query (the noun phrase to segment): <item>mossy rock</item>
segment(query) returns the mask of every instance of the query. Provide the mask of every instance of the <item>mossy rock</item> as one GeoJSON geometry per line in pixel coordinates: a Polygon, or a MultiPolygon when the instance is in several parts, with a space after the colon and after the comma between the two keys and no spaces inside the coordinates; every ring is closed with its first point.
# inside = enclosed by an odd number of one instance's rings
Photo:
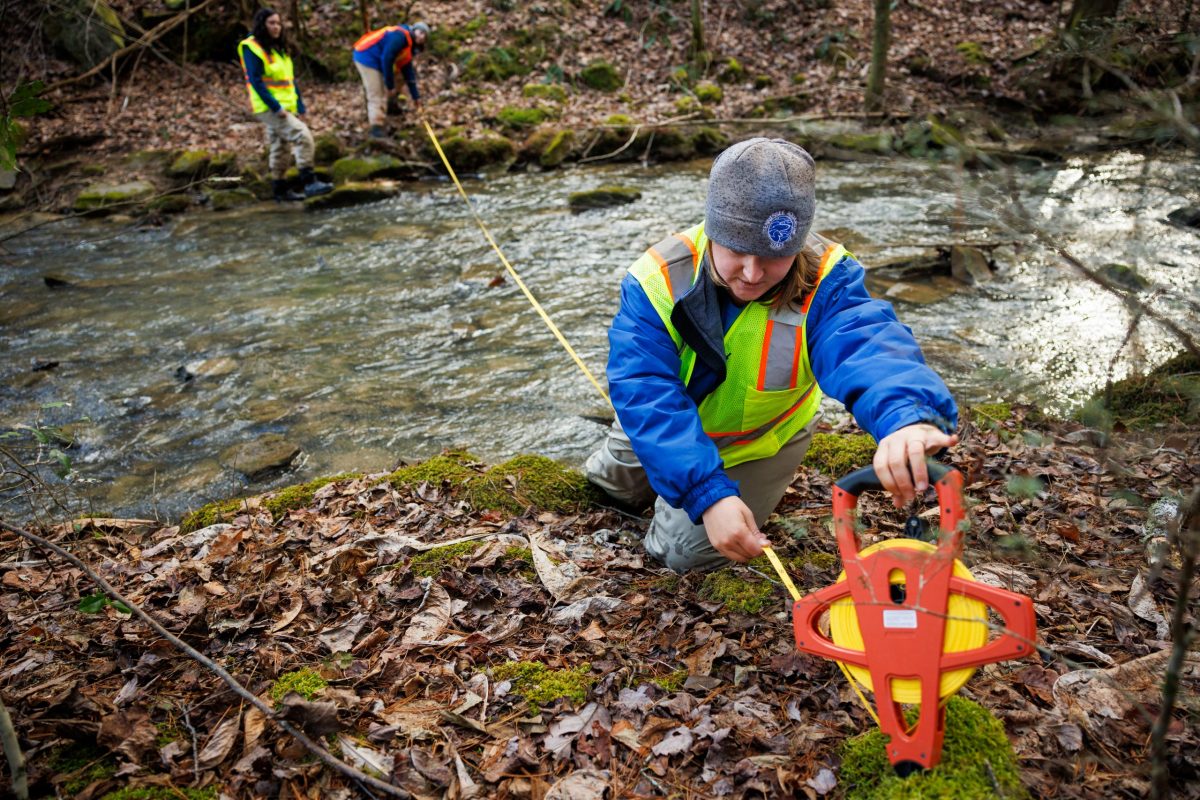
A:
{"type": "Polygon", "coordinates": [[[745,69],[738,59],[729,56],[722,65],[718,74],[718,80],[723,83],[735,83],[744,79],[745,75],[745,69]]]}
{"type": "Polygon", "coordinates": [[[571,153],[575,140],[575,132],[569,129],[556,130],[540,150],[538,157],[539,164],[544,167],[553,168],[561,165],[571,153]]]}
{"type": "Polygon", "coordinates": [[[753,87],[757,90],[768,88],[774,85],[774,81],[773,77],[767,74],[756,74],[753,79],[753,87]]]}
{"type": "Polygon", "coordinates": [[[877,447],[875,440],[868,434],[841,435],[835,434],[816,433],[802,463],[805,466],[816,469],[835,478],[839,478],[854,470],[871,464],[877,447]]]}
{"type": "Polygon", "coordinates": [[[413,556],[409,563],[409,569],[412,574],[422,577],[437,577],[451,564],[474,553],[478,548],[480,542],[463,542],[430,549],[413,556]]]}
{"type": "Polygon", "coordinates": [[[133,787],[127,787],[102,795],[98,800],[216,800],[219,796],[219,786],[213,785],[198,789],[197,788],[155,785],[144,785],[133,787]]]}
{"type": "Polygon", "coordinates": [[[168,194],[157,198],[149,203],[148,207],[150,211],[169,215],[182,213],[188,210],[191,206],[191,200],[187,195],[180,193],[168,194]]]}
{"type": "Polygon", "coordinates": [[[730,146],[730,138],[717,128],[704,126],[697,129],[691,139],[691,147],[697,156],[715,155],[730,146]]]}
{"type": "Polygon", "coordinates": [[[167,167],[165,171],[166,176],[173,179],[189,180],[197,180],[206,176],[213,158],[212,153],[206,150],[187,150],[180,153],[167,167]]]}
{"type": "Polygon", "coordinates": [[[838,149],[864,153],[870,153],[887,154],[893,152],[893,140],[891,131],[880,131],[853,133],[849,132],[834,134],[826,139],[827,144],[838,149]]]}
{"type": "Polygon", "coordinates": [[[320,165],[332,165],[344,156],[345,150],[343,144],[337,135],[332,133],[323,133],[315,137],[314,162],[320,165]]]}
{"type": "Polygon", "coordinates": [[[392,179],[406,177],[411,169],[398,159],[389,155],[380,156],[351,156],[338,159],[332,164],[331,171],[333,182],[338,184],[354,182],[360,182],[388,178],[392,179]]]}
{"type": "Polygon", "coordinates": [[[1131,266],[1118,263],[1108,263],[1099,268],[1099,272],[1111,282],[1128,289],[1139,291],[1149,287],[1151,282],[1142,276],[1131,266]]]}
{"type": "Polygon", "coordinates": [[[581,83],[592,89],[605,92],[612,92],[621,88],[624,82],[618,70],[610,63],[602,59],[598,59],[591,62],[580,71],[578,77],[581,83]]]}
{"type": "Polygon", "coordinates": [[[125,46],[124,28],[119,16],[105,0],[64,0],[48,7],[43,24],[43,30],[49,40],[62,52],[87,70],[104,63],[117,51],[125,46]]]}
{"type": "Polygon", "coordinates": [[[635,188],[616,185],[604,185],[595,189],[576,192],[571,193],[568,197],[568,203],[571,209],[577,212],[593,209],[611,207],[631,203],[641,198],[641,192],[635,188]]]}
{"type": "Polygon", "coordinates": [[[468,80],[480,80],[499,83],[513,77],[528,75],[542,55],[537,48],[517,48],[501,46],[494,46],[483,52],[467,51],[461,58],[463,66],[463,77],[468,80]]]}
{"type": "Polygon", "coordinates": [[[518,131],[534,127],[546,120],[548,114],[541,109],[512,106],[505,106],[496,113],[496,120],[507,128],[518,131]]]}
{"type": "Polygon", "coordinates": [[[447,451],[423,462],[399,468],[387,476],[385,480],[397,489],[411,489],[423,484],[449,488],[453,491],[460,491],[477,473],[478,458],[466,451],[447,451]]]}
{"type": "Polygon", "coordinates": [[[955,45],[955,50],[962,55],[967,62],[972,64],[983,65],[987,64],[989,59],[981,44],[973,41],[964,41],[955,45]]]}
{"type": "Polygon", "coordinates": [[[1200,424],[1200,360],[1188,353],[1182,353],[1144,375],[1128,377],[1112,384],[1111,391],[1099,391],[1077,415],[1089,426],[1108,430],[1117,420],[1134,429],[1148,427],[1156,424],[1177,421],[1187,424],[1200,424]]]}
{"type": "Polygon", "coordinates": [[[306,211],[313,211],[356,206],[388,199],[398,194],[398,186],[392,182],[352,182],[339,185],[331,192],[306,199],[303,204],[306,211]]]}
{"type": "Polygon", "coordinates": [[[476,138],[470,138],[465,135],[454,135],[442,140],[443,150],[456,172],[477,172],[486,167],[504,165],[515,159],[516,147],[512,140],[494,133],[485,132],[476,138]]]}
{"type": "Polygon", "coordinates": [[[714,105],[720,103],[723,99],[723,90],[719,85],[707,81],[699,83],[694,89],[694,92],[699,102],[705,105],[714,105]]]}
{"type": "Polygon", "coordinates": [[[223,211],[246,206],[260,201],[254,192],[247,188],[236,188],[227,190],[214,190],[208,193],[210,206],[215,211],[223,211]]]}
{"type": "Polygon", "coordinates": [[[699,592],[700,596],[711,601],[722,603],[728,611],[746,614],[758,614],[771,602],[774,593],[772,584],[760,578],[747,579],[744,572],[734,567],[728,567],[708,573],[703,580],[699,592]]]}
{"type": "Polygon", "coordinates": [[[530,83],[524,85],[522,89],[522,97],[529,98],[543,99],[558,103],[562,103],[566,102],[568,95],[566,88],[558,84],[530,83]]]}
{"type": "Polygon", "coordinates": [[[342,473],[335,475],[322,477],[300,484],[290,486],[272,493],[263,500],[262,505],[271,513],[273,520],[277,521],[281,519],[290,511],[307,507],[312,503],[315,492],[325,486],[335,482],[352,480],[362,478],[362,473],[342,473]]]}
{"type": "MultiPolygon", "coordinates": [[[[314,175],[319,179],[325,182],[333,182],[333,173],[331,167],[318,166],[313,168],[314,175]]],[[[284,178],[293,186],[300,186],[300,170],[294,166],[286,170],[284,178]]]]}
{"type": "Polygon", "coordinates": [[[770,117],[791,115],[805,111],[811,108],[815,102],[810,92],[795,92],[788,94],[780,95],[766,98],[751,110],[750,116],[761,117],[770,117]]]}
{"type": "Polygon", "coordinates": [[[184,516],[180,523],[180,532],[184,534],[205,528],[215,524],[227,522],[247,510],[247,501],[242,498],[237,498],[209,503],[184,516]]]}
{"type": "Polygon", "coordinates": [[[694,157],[696,155],[692,138],[683,131],[675,128],[657,128],[645,133],[647,137],[653,134],[653,140],[650,144],[651,154],[660,161],[667,161],[686,160],[694,157]]]}
{"type": "Polygon", "coordinates": [[[111,212],[119,209],[123,211],[131,210],[154,195],[157,189],[149,182],[137,180],[119,184],[93,184],[84,188],[77,197],[73,205],[74,211],[94,214],[111,212]]]}
{"type": "Polygon", "coordinates": [[[512,691],[521,696],[535,709],[564,698],[576,705],[583,704],[597,679],[591,672],[591,663],[585,663],[573,668],[551,669],[541,662],[527,661],[518,662],[508,661],[492,668],[493,679],[497,681],[511,681],[512,691]]]}
{"type": "MultiPolygon", "coordinates": [[[[1029,798],[1029,792],[1021,782],[1017,760],[1002,724],[983,707],[960,696],[951,696],[946,703],[945,735],[940,764],[932,769],[902,778],[896,775],[886,755],[887,736],[877,729],[849,740],[841,748],[842,763],[839,774],[839,784],[848,800],[953,800],[957,798],[1003,797],[1018,800],[1029,798]]],[[[909,722],[915,721],[915,713],[909,712],[909,722]]]]}

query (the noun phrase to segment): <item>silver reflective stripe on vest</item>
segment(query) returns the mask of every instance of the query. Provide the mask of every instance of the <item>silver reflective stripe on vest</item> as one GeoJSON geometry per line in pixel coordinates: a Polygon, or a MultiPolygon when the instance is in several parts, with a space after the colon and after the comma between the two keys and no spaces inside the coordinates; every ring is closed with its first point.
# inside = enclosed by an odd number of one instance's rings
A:
{"type": "Polygon", "coordinates": [[[696,267],[692,248],[678,236],[671,236],[650,248],[665,262],[670,283],[673,300],[677,302],[691,286],[696,272],[696,267]]]}
{"type": "Polygon", "coordinates": [[[806,316],[789,304],[780,309],[772,309],[767,318],[772,322],[770,340],[767,349],[765,364],[761,365],[760,390],[768,391],[794,388],[798,358],[797,349],[800,345],[800,338],[797,333],[802,327],[806,316]]]}
{"type": "Polygon", "coordinates": [[[809,397],[816,386],[815,382],[809,387],[795,404],[771,420],[750,431],[727,433],[708,434],[709,438],[719,450],[737,443],[752,441],[761,437],[796,411],[809,397]]]}

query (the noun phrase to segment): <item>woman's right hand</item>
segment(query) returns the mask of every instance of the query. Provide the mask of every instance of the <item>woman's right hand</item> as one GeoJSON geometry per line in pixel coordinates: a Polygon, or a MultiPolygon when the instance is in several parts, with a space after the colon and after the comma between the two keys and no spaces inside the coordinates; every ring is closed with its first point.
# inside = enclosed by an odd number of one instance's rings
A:
{"type": "Polygon", "coordinates": [[[717,501],[704,512],[702,518],[709,541],[717,551],[729,559],[739,562],[745,562],[762,554],[764,546],[769,545],[769,539],[758,530],[753,514],[747,505],[738,496],[729,496],[717,501]]]}

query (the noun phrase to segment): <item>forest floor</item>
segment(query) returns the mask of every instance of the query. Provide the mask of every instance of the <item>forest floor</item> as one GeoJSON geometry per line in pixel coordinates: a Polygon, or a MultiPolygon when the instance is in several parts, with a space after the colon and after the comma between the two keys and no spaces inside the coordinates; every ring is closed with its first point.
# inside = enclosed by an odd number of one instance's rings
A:
{"type": "MultiPolygon", "coordinates": [[[[840,781],[841,747],[873,724],[833,663],[795,651],[785,593],[766,566],[679,577],[651,562],[637,544],[646,520],[590,505],[567,515],[530,506],[522,513],[479,512],[437,480],[399,487],[382,475],[337,480],[316,491],[309,503],[273,519],[269,499],[247,502],[228,522],[190,532],[143,521],[84,520],[59,526],[51,535],[146,610],[348,761],[421,797],[710,797],[839,796],[855,788],[840,781]]],[[[1149,785],[1148,742],[1170,645],[1167,620],[1178,595],[1178,559],[1150,560],[1156,528],[1147,507],[1187,493],[1200,477],[1200,440],[1194,428],[1103,436],[1081,425],[989,410],[971,411],[950,459],[965,475],[969,523],[964,560],[979,579],[1033,598],[1041,657],[982,667],[962,691],[1001,719],[1019,759],[1021,780],[1036,798],[1146,797],[1149,785]]],[[[347,779],[316,764],[292,738],[226,689],[218,678],[100,596],[83,573],[3,534],[0,673],[5,699],[29,752],[35,794],[99,798],[121,786],[162,786],[163,797],[191,796],[322,798],[359,796],[347,779]]],[[[805,592],[836,581],[840,561],[829,528],[831,478],[802,468],[766,530],[805,592]]],[[[1171,780],[1177,797],[1200,797],[1200,652],[1184,659],[1179,706],[1167,737],[1171,780]]],[[[859,507],[863,543],[898,535],[903,521],[868,492],[859,507]]]]}
{"type": "MultiPolygon", "coordinates": [[[[551,114],[548,124],[577,130],[600,125],[617,113],[644,125],[700,115],[718,120],[757,120],[768,130],[771,118],[794,114],[860,116],[870,51],[873,8],[871,0],[840,0],[834,3],[785,0],[707,4],[705,43],[711,58],[707,69],[690,68],[687,55],[690,30],[686,3],[595,0],[539,4],[470,0],[424,0],[417,3],[373,2],[373,25],[399,22],[404,7],[434,27],[430,49],[416,59],[428,119],[436,128],[503,129],[502,109],[539,107],[551,114]],[[600,58],[616,66],[624,85],[610,92],[588,89],[578,78],[584,67],[600,58]],[[569,91],[565,102],[551,105],[522,95],[527,83],[559,83],[569,91]],[[697,89],[707,81],[721,88],[722,98],[714,101],[697,89]]],[[[70,154],[84,165],[107,154],[159,149],[196,149],[257,155],[263,148],[261,126],[251,117],[234,51],[237,28],[224,34],[223,58],[184,65],[160,43],[155,53],[133,58],[115,80],[75,84],[50,94],[55,110],[30,120],[26,153],[33,158],[70,154]]],[[[925,0],[898,4],[893,12],[886,106],[890,119],[944,115],[963,109],[985,109],[1014,123],[1073,109],[1053,107],[1053,98],[1038,96],[1030,77],[1054,64],[1053,54],[1034,64],[1030,58],[1055,37],[1063,22],[1056,4],[1027,0],[999,4],[970,0],[925,0]]],[[[306,120],[315,134],[334,133],[352,147],[363,142],[367,126],[360,82],[349,60],[350,45],[361,30],[356,4],[320,4],[303,19],[303,32],[289,19],[289,36],[311,56],[300,68],[300,81],[308,110],[306,120]]],[[[1182,20],[1183,6],[1151,0],[1126,3],[1123,32],[1149,51],[1165,49],[1182,20]]],[[[80,68],[26,41],[0,55],[1,72],[54,83],[78,73],[80,68]]],[[[397,138],[422,138],[412,114],[396,118],[397,138]]],[[[120,0],[112,5],[128,19],[147,4],[133,0],[120,0]]],[[[1097,92],[1116,80],[1096,75],[1097,92]]],[[[531,131],[519,127],[504,132],[518,139],[531,131]]],[[[238,19],[230,3],[223,17],[238,19]]]]}

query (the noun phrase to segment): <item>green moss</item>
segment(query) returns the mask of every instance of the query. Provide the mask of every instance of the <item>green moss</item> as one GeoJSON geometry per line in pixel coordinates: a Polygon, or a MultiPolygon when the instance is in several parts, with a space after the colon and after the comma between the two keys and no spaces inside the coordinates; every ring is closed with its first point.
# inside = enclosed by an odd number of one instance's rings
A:
{"type": "Polygon", "coordinates": [[[533,98],[544,99],[560,103],[566,102],[568,96],[566,88],[557,84],[534,83],[524,84],[522,91],[522,96],[526,98],[533,98]]]}
{"type": "Polygon", "coordinates": [[[769,602],[773,593],[772,583],[759,579],[751,581],[739,576],[734,568],[725,568],[707,573],[700,588],[700,596],[710,600],[723,603],[727,610],[747,614],[759,613],[769,602]]]}
{"type": "Polygon", "coordinates": [[[212,158],[209,164],[207,174],[210,176],[231,176],[237,174],[239,168],[236,154],[232,153],[216,153],[212,158]]]}
{"type": "Polygon", "coordinates": [[[362,473],[342,473],[336,475],[318,478],[308,482],[287,487],[274,493],[263,502],[263,506],[271,513],[274,520],[278,521],[289,511],[305,507],[311,503],[317,490],[333,482],[357,479],[362,477],[362,473]]]}
{"type": "Polygon", "coordinates": [[[675,111],[679,114],[689,114],[700,110],[701,105],[697,98],[690,95],[686,95],[677,99],[674,104],[675,111]]]}
{"type": "Polygon", "coordinates": [[[478,459],[470,453],[463,451],[449,451],[414,465],[402,467],[387,476],[386,480],[398,489],[414,488],[425,482],[434,486],[447,486],[453,490],[462,488],[477,474],[470,464],[478,463],[478,459]]]}
{"type": "Polygon", "coordinates": [[[208,194],[210,205],[214,211],[222,211],[245,206],[258,202],[256,195],[250,190],[246,188],[237,188],[229,190],[215,190],[208,194]]]}
{"type": "Polygon", "coordinates": [[[112,185],[92,185],[84,188],[77,197],[74,203],[74,210],[80,212],[93,212],[110,210],[114,207],[130,208],[139,202],[146,200],[156,192],[154,186],[144,181],[132,181],[127,183],[112,185]]]}
{"type": "Polygon", "coordinates": [[[816,433],[803,462],[805,466],[816,469],[835,478],[839,478],[856,469],[871,464],[877,446],[873,438],[866,434],[844,435],[816,433]]]}
{"type": "Polygon", "coordinates": [[[440,26],[431,33],[428,44],[430,55],[436,58],[444,60],[455,56],[460,46],[474,35],[487,24],[487,15],[480,14],[469,21],[461,27],[447,26],[440,26]]]}
{"type": "Polygon", "coordinates": [[[568,197],[568,204],[572,210],[579,211],[621,205],[633,202],[641,198],[641,192],[634,188],[614,185],[604,185],[595,189],[571,193],[568,197]]]}
{"type": "MultiPolygon", "coordinates": [[[[952,696],[946,705],[946,731],[941,761],[934,769],[902,778],[896,775],[886,757],[886,736],[878,729],[849,740],[843,746],[839,782],[849,800],[949,800],[953,798],[982,797],[1028,798],[1029,794],[1021,782],[1016,759],[1001,723],[982,707],[960,696],[952,696]]],[[[916,715],[909,714],[910,724],[916,715]]]]}
{"type": "Polygon", "coordinates": [[[554,670],[539,662],[521,662],[509,661],[494,667],[491,672],[497,681],[512,681],[512,691],[521,696],[535,709],[564,697],[576,704],[583,703],[597,678],[591,674],[591,663],[585,663],[577,667],[554,670]]]}
{"type": "Polygon", "coordinates": [[[734,57],[729,57],[722,66],[718,75],[718,79],[722,82],[727,83],[734,83],[743,79],[745,75],[745,70],[741,63],[734,57]]]}
{"type": "Polygon", "coordinates": [[[473,480],[467,488],[467,498],[475,508],[485,508],[518,511],[530,506],[543,510],[565,513],[578,510],[591,504],[597,499],[595,490],[582,474],[544,456],[524,454],[490,468],[482,476],[473,480]]]}
{"type": "Polygon", "coordinates": [[[153,200],[149,205],[150,210],[163,214],[176,214],[185,212],[191,205],[191,199],[185,194],[167,194],[153,200]]]}
{"type": "Polygon", "coordinates": [[[201,178],[206,174],[213,157],[210,151],[204,150],[188,150],[179,154],[165,170],[165,174],[169,177],[179,179],[190,179],[201,178]]]}
{"type": "Polygon", "coordinates": [[[701,82],[695,87],[694,91],[698,100],[705,105],[712,105],[720,103],[723,99],[723,90],[720,86],[710,82],[701,82]]]}
{"type": "Polygon", "coordinates": [[[562,164],[570,153],[575,141],[575,132],[569,129],[565,129],[552,132],[545,144],[539,148],[538,162],[544,167],[556,167],[562,164]]]}
{"type": "Polygon", "coordinates": [[[518,545],[513,545],[505,550],[502,556],[503,561],[508,568],[515,571],[524,578],[531,582],[537,580],[537,572],[532,568],[533,562],[533,556],[531,548],[518,545]],[[517,568],[520,564],[528,565],[523,567],[517,568]]]}
{"type": "Polygon", "coordinates": [[[233,499],[209,503],[184,516],[180,523],[180,532],[185,534],[219,523],[228,521],[242,512],[245,507],[245,499],[233,499]]]}
{"type": "Polygon", "coordinates": [[[829,144],[840,149],[858,152],[889,154],[893,149],[891,132],[887,131],[879,131],[875,132],[853,133],[841,133],[832,135],[828,140],[829,144]]]}
{"type": "Polygon", "coordinates": [[[461,557],[473,553],[478,547],[478,542],[462,542],[455,544],[431,549],[418,554],[411,559],[409,566],[412,573],[423,577],[436,577],[451,563],[461,557]]]}
{"type": "Polygon", "coordinates": [[[271,698],[277,702],[281,701],[289,692],[295,692],[307,700],[311,700],[328,685],[324,678],[315,671],[306,668],[281,674],[271,687],[269,694],[271,698]]]}
{"type": "Polygon", "coordinates": [[[180,788],[173,786],[153,786],[129,787],[103,795],[99,800],[180,800],[184,798],[188,800],[216,800],[218,796],[218,787],[214,785],[200,789],[188,788],[180,788]]]}
{"type": "Polygon", "coordinates": [[[816,551],[818,552],[807,552],[789,559],[787,564],[790,569],[797,571],[808,564],[822,570],[827,571],[832,569],[837,565],[839,560],[838,556],[832,554],[816,551]]]}
{"type": "Polygon", "coordinates": [[[974,64],[987,64],[988,58],[983,48],[979,43],[971,41],[965,41],[957,44],[955,48],[964,58],[968,62],[974,64]]]}
{"type": "Polygon", "coordinates": [[[534,127],[547,119],[547,113],[540,108],[527,108],[512,106],[505,106],[496,115],[497,120],[506,127],[517,130],[534,127]]]}
{"type": "Polygon", "coordinates": [[[998,428],[1013,418],[1012,406],[1007,403],[992,403],[988,404],[977,404],[969,408],[969,418],[976,426],[991,428],[998,428]]]}
{"type": "Polygon", "coordinates": [[[333,164],[344,155],[344,148],[341,141],[334,133],[322,133],[315,137],[314,161],[318,164],[325,165],[333,164]]]}
{"type": "Polygon", "coordinates": [[[49,771],[56,775],[74,775],[68,780],[60,785],[67,797],[74,797],[93,783],[113,777],[116,771],[116,766],[108,753],[94,744],[79,743],[69,747],[59,748],[52,751],[48,759],[49,771]]]}
{"type": "Polygon", "coordinates": [[[609,125],[631,126],[634,124],[632,118],[625,114],[615,113],[606,118],[605,123],[609,125]]]}
{"type": "Polygon", "coordinates": [[[500,83],[511,77],[527,75],[531,72],[540,55],[534,48],[520,48],[497,46],[483,52],[467,51],[462,58],[465,78],[500,83]]]}
{"type": "Polygon", "coordinates": [[[753,85],[756,90],[764,89],[774,85],[774,79],[769,74],[756,74],[753,79],[753,85]]]}
{"type": "Polygon", "coordinates": [[[582,69],[579,74],[579,80],[587,87],[600,91],[611,92],[621,88],[624,83],[618,70],[610,63],[602,59],[598,59],[591,62],[582,69]]]}
{"type": "Polygon", "coordinates": [[[331,171],[334,183],[360,182],[383,178],[397,178],[402,177],[406,174],[407,170],[399,159],[389,155],[368,157],[360,156],[340,158],[333,162],[331,171]]]}
{"type": "Polygon", "coordinates": [[[1131,427],[1143,427],[1176,420],[1189,424],[1200,423],[1200,360],[1186,353],[1181,353],[1145,375],[1129,377],[1113,383],[1110,390],[1098,392],[1078,415],[1085,423],[1094,427],[1109,428],[1117,419],[1131,427]]]}
{"type": "Polygon", "coordinates": [[[513,159],[516,148],[512,141],[498,134],[486,132],[477,138],[469,138],[464,135],[455,135],[443,140],[442,145],[447,157],[456,171],[475,172],[487,166],[499,164],[513,159]]]}
{"type": "Polygon", "coordinates": [[[691,145],[697,155],[713,155],[722,151],[728,147],[730,142],[729,137],[716,128],[705,126],[697,129],[691,140],[691,145]]]}
{"type": "Polygon", "coordinates": [[[651,680],[665,692],[672,693],[680,690],[683,686],[689,676],[688,670],[684,668],[680,668],[664,676],[654,678],[651,680]]]}

